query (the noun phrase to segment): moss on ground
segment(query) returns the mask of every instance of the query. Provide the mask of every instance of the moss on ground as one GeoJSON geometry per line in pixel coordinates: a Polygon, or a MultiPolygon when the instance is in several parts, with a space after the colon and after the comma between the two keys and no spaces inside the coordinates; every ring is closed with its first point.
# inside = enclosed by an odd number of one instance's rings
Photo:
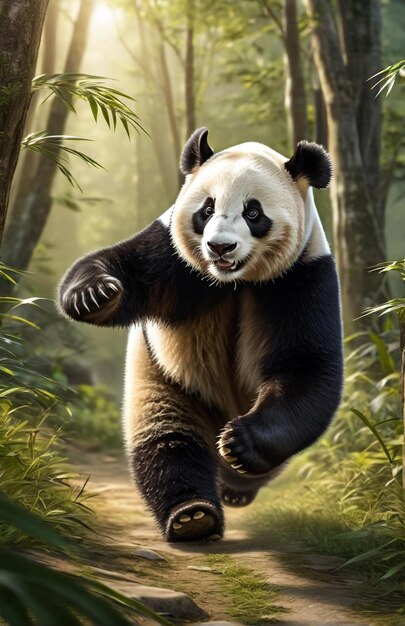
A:
{"type": "Polygon", "coordinates": [[[218,586],[224,596],[229,602],[229,616],[251,626],[268,623],[277,619],[281,612],[286,612],[283,608],[275,603],[277,599],[278,591],[277,587],[268,583],[258,572],[247,566],[241,564],[228,555],[210,554],[205,557],[205,563],[222,575],[218,579],[218,586]]]}

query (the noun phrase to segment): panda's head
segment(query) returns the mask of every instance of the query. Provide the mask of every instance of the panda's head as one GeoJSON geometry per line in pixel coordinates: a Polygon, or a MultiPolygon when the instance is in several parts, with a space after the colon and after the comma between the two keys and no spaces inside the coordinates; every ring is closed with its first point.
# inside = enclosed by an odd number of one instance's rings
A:
{"type": "Polygon", "coordinates": [[[172,235],[174,244],[179,254],[189,265],[205,275],[220,282],[228,282],[240,280],[256,282],[274,279],[292,266],[303,250],[305,243],[305,201],[309,185],[320,188],[326,187],[330,181],[331,169],[329,157],[322,147],[314,143],[300,142],[292,158],[288,160],[263,144],[251,142],[235,146],[215,154],[207,142],[208,129],[202,128],[195,131],[186,144],[182,153],[180,165],[186,179],[175,204],[172,216],[172,235]]]}

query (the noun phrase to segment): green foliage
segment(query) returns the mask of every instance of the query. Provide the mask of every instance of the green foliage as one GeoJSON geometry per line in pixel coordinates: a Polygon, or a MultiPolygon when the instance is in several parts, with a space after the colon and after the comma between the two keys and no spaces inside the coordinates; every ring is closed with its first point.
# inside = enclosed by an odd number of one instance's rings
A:
{"type": "Polygon", "coordinates": [[[80,186],[69,169],[66,157],[71,156],[75,156],[82,160],[86,164],[97,168],[104,169],[103,166],[86,154],[62,143],[68,141],[89,141],[88,139],[66,135],[49,135],[45,132],[29,133],[21,142],[24,149],[28,149],[41,154],[53,161],[72,186],[76,186],[82,191],[80,186]]]}
{"type": "MultiPolygon", "coordinates": [[[[15,545],[46,549],[48,559],[50,551],[61,553],[72,552],[73,543],[68,542],[66,536],[78,541],[81,527],[91,530],[88,524],[90,510],[86,504],[85,484],[81,487],[71,487],[68,480],[77,477],[64,467],[65,461],[59,451],[58,435],[44,424],[50,422],[57,407],[64,404],[50,388],[58,387],[58,383],[26,367],[26,358],[21,356],[22,341],[17,333],[19,325],[30,321],[12,314],[3,314],[2,320],[18,324],[13,334],[0,328],[0,473],[1,481],[0,504],[0,621],[11,626],[78,626],[82,625],[107,626],[129,626],[134,623],[132,616],[142,616],[163,624],[167,622],[137,601],[129,598],[92,578],[64,572],[16,552],[15,545]]],[[[1,298],[2,305],[14,304],[14,308],[23,302],[15,298],[1,298]]],[[[12,281],[11,270],[2,265],[0,270],[2,274],[12,281]]],[[[25,300],[33,306],[36,298],[25,300]]]]}
{"type": "MultiPolygon", "coordinates": [[[[365,315],[376,313],[381,316],[391,313],[396,313],[401,321],[405,321],[405,298],[394,298],[382,304],[366,309],[365,315]]],[[[398,272],[403,283],[405,284],[405,258],[398,261],[384,263],[379,265],[376,269],[382,273],[392,272],[393,271],[398,272]]]]}
{"type": "Polygon", "coordinates": [[[405,80],[405,59],[398,62],[385,68],[376,74],[372,76],[369,80],[371,80],[380,76],[379,80],[377,80],[372,86],[372,90],[380,86],[376,95],[377,98],[385,89],[386,91],[386,96],[388,96],[393,88],[394,84],[398,79],[405,80]]]}
{"type": "Polygon", "coordinates": [[[73,398],[72,403],[72,418],[67,421],[64,427],[65,436],[70,434],[76,441],[80,441],[82,445],[93,447],[96,445],[108,449],[121,447],[120,409],[114,397],[110,394],[100,385],[93,386],[89,385],[80,385],[75,388],[76,394],[73,398]]]}
{"type": "MultiPolygon", "coordinates": [[[[97,123],[100,112],[109,128],[116,129],[118,121],[124,129],[129,139],[131,130],[138,132],[143,129],[135,112],[125,103],[122,99],[134,100],[131,96],[110,87],[103,82],[107,79],[103,77],[79,73],[63,73],[59,74],[43,74],[34,78],[32,82],[33,92],[45,88],[51,92],[47,99],[51,96],[56,96],[71,112],[76,113],[74,102],[78,99],[87,102],[97,123]]],[[[23,148],[37,152],[53,161],[72,186],[77,186],[82,191],[80,186],[68,167],[67,156],[73,156],[77,157],[87,164],[97,168],[103,168],[100,164],[88,155],[63,143],[67,141],[88,141],[88,139],[67,135],[50,135],[43,131],[28,134],[22,141],[23,148]]]]}
{"type": "MultiPolygon", "coordinates": [[[[58,435],[44,424],[62,404],[55,391],[58,385],[50,379],[32,370],[27,361],[21,354],[22,343],[17,330],[13,332],[0,328],[0,474],[3,493],[67,533],[75,534],[79,525],[85,525],[90,512],[85,503],[87,498],[82,489],[70,486],[68,480],[74,476],[64,469],[64,459],[59,450],[58,435]]],[[[20,543],[26,540],[26,534],[11,526],[0,525],[0,543],[20,543]]],[[[30,320],[11,314],[3,314],[3,318],[20,326],[30,320]]],[[[11,300],[15,304],[17,298],[3,298],[3,305],[11,300]]]]}
{"type": "MultiPolygon", "coordinates": [[[[79,626],[85,624],[97,626],[129,626],[134,623],[131,616],[137,615],[151,619],[162,624],[169,623],[140,603],[125,596],[91,578],[63,572],[3,547],[0,547],[0,617],[10,626],[79,626]]],[[[0,493],[0,522],[2,526],[6,524],[21,532],[41,540],[50,547],[67,550],[68,543],[48,525],[22,507],[10,501],[0,493]]]]}
{"type": "Polygon", "coordinates": [[[74,98],[82,100],[88,103],[95,121],[97,122],[99,111],[110,129],[116,129],[117,121],[121,123],[129,139],[131,128],[138,132],[143,129],[136,114],[128,105],[124,103],[123,99],[134,101],[132,97],[105,84],[106,77],[97,76],[80,73],[61,73],[57,74],[43,74],[33,78],[32,85],[34,91],[45,88],[49,89],[53,95],[59,98],[69,110],[75,113],[74,98]]]}
{"type": "MultiPolygon", "coordinates": [[[[2,492],[16,502],[21,504],[67,534],[77,535],[79,525],[87,525],[89,510],[86,504],[87,497],[81,488],[71,486],[68,480],[77,476],[64,468],[65,458],[59,453],[58,436],[44,426],[43,420],[49,411],[45,410],[39,412],[35,406],[30,405],[30,399],[27,397],[25,407],[10,399],[2,400],[0,404],[0,471],[2,492]],[[28,420],[23,418],[24,413],[30,416],[28,420]]],[[[10,526],[0,525],[0,544],[16,544],[27,541],[27,535],[10,526]]]]}
{"type": "Polygon", "coordinates": [[[253,571],[250,567],[235,562],[230,556],[222,554],[207,554],[206,559],[207,564],[219,575],[218,586],[230,602],[231,616],[248,624],[267,624],[274,619],[276,615],[284,610],[280,607],[274,604],[277,594],[277,588],[268,583],[264,578],[259,577],[257,571],[253,571]]]}
{"type": "Polygon", "coordinates": [[[43,521],[36,515],[32,514],[24,507],[5,496],[3,492],[0,492],[0,522],[5,525],[6,524],[15,528],[32,537],[54,547],[63,549],[67,547],[67,542],[50,524],[43,521]]]}

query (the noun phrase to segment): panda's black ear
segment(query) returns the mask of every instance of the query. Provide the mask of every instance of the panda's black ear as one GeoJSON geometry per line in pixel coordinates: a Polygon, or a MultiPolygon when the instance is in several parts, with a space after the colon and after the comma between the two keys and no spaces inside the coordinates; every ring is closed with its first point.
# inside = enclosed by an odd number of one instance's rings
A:
{"type": "Polygon", "coordinates": [[[331,179],[332,171],[332,164],[329,156],[325,149],[320,145],[316,143],[312,143],[305,141],[300,141],[297,145],[296,151],[289,161],[285,162],[285,167],[295,181],[301,178],[305,178],[309,185],[321,189],[327,187],[331,179]]]}
{"type": "Polygon", "coordinates": [[[205,126],[194,131],[192,135],[191,135],[183,149],[180,159],[180,170],[186,175],[191,173],[195,168],[200,166],[214,154],[214,152],[207,142],[208,130],[205,126]]]}

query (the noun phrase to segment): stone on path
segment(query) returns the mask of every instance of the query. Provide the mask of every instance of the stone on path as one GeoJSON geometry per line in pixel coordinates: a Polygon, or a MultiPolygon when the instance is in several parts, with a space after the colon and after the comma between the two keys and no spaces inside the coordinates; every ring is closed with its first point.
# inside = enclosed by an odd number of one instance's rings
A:
{"type": "Polygon", "coordinates": [[[216,573],[214,569],[210,567],[206,566],[195,566],[189,565],[191,566],[187,566],[187,569],[195,571],[210,572],[216,573]]]}
{"type": "Polygon", "coordinates": [[[210,621],[208,622],[201,622],[195,623],[191,626],[244,626],[240,623],[224,621],[210,621]]]}
{"type": "Polygon", "coordinates": [[[171,617],[180,618],[201,618],[206,616],[205,612],[188,596],[184,593],[166,589],[141,585],[135,585],[126,589],[127,594],[131,597],[141,602],[151,609],[158,613],[162,613],[171,617]]]}
{"type": "Polygon", "coordinates": [[[160,554],[153,550],[146,548],[141,548],[132,553],[135,557],[148,559],[149,560],[162,561],[166,561],[166,558],[160,554]]]}

